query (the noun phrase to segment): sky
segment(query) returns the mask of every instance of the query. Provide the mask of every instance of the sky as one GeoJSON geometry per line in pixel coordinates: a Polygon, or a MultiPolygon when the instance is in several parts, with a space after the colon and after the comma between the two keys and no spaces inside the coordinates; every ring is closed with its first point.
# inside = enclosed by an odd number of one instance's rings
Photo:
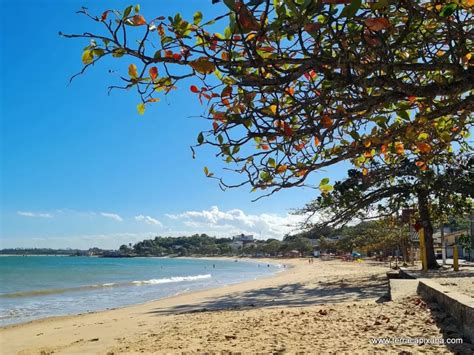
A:
{"type": "MultiPolygon", "coordinates": [[[[99,14],[110,8],[122,9],[133,3],[121,1],[31,0],[3,0],[0,5],[3,15],[0,36],[1,173],[0,248],[21,247],[82,248],[96,247],[117,248],[124,243],[132,243],[158,235],[186,235],[201,233],[222,237],[243,233],[253,234],[258,238],[281,238],[287,233],[294,231],[299,218],[289,213],[319,195],[317,190],[308,188],[289,189],[252,203],[257,196],[249,187],[221,191],[215,180],[206,178],[203,173],[204,166],[225,177],[222,164],[211,149],[198,149],[196,159],[192,158],[190,146],[194,144],[200,130],[208,129],[209,122],[196,117],[205,110],[188,88],[178,90],[157,104],[147,106],[146,114],[140,117],[135,110],[139,99],[134,92],[114,91],[108,96],[107,87],[117,79],[107,70],[120,68],[127,62],[113,61],[98,65],[69,84],[69,78],[81,69],[81,51],[88,43],[84,40],[64,39],[57,32],[79,33],[89,30],[94,26],[85,17],[74,13],[84,5],[90,12],[99,14]]],[[[210,0],[154,0],[140,2],[142,14],[147,17],[182,13],[183,17],[190,19],[195,11],[202,10],[205,19],[221,13],[224,5],[212,5],[210,0]]],[[[311,181],[318,182],[325,176],[337,181],[348,168],[342,165],[314,174],[311,181]]]]}

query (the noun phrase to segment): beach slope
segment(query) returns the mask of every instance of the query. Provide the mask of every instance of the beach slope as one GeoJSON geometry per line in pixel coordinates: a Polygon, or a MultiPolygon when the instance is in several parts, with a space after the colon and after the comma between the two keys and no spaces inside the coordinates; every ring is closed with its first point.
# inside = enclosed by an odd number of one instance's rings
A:
{"type": "MultiPolygon", "coordinates": [[[[425,345],[373,344],[375,337],[405,337],[442,338],[447,336],[447,329],[437,320],[444,315],[435,305],[426,305],[418,299],[406,299],[393,302],[387,300],[387,281],[385,275],[389,268],[385,264],[365,262],[319,261],[309,264],[307,260],[292,259],[283,261],[287,266],[286,271],[270,277],[219,288],[184,294],[140,305],[82,315],[50,318],[0,329],[0,346],[3,354],[24,354],[73,353],[77,354],[164,353],[218,351],[277,352],[289,351],[294,352],[378,351],[386,353],[415,352],[420,350],[431,353],[473,351],[472,345],[467,343],[455,345],[425,345]]],[[[449,338],[458,335],[456,328],[450,327],[449,338]]]]}

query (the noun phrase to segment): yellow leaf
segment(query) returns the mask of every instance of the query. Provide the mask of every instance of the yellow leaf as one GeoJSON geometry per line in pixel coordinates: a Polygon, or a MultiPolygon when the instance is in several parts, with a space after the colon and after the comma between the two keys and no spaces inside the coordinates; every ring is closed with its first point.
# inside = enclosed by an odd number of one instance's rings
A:
{"type": "Polygon", "coordinates": [[[277,111],[277,106],[275,105],[271,105],[270,108],[271,112],[275,115],[277,111]]]}
{"type": "Polygon", "coordinates": [[[208,74],[212,73],[216,69],[215,65],[211,62],[210,62],[208,58],[204,57],[201,57],[196,60],[189,62],[189,64],[193,69],[202,74],[208,74]]]}
{"type": "Polygon", "coordinates": [[[280,165],[276,170],[277,173],[279,174],[283,174],[287,169],[287,165],[280,165]]]}
{"type": "Polygon", "coordinates": [[[400,142],[396,142],[398,143],[395,143],[395,147],[396,153],[400,155],[404,155],[405,151],[404,150],[404,144],[400,142]]]}
{"type": "Polygon", "coordinates": [[[463,63],[467,63],[471,60],[472,56],[472,53],[467,53],[466,55],[462,57],[462,61],[463,63]]]}
{"type": "Polygon", "coordinates": [[[128,68],[128,73],[131,78],[136,78],[138,77],[137,68],[135,64],[130,64],[128,68]]]}
{"type": "Polygon", "coordinates": [[[143,103],[139,103],[137,106],[137,110],[140,115],[143,115],[145,111],[145,104],[143,103]]]}
{"type": "Polygon", "coordinates": [[[87,65],[88,64],[92,63],[93,59],[94,59],[93,54],[93,52],[91,50],[85,49],[82,55],[82,60],[83,64],[87,65]]]}

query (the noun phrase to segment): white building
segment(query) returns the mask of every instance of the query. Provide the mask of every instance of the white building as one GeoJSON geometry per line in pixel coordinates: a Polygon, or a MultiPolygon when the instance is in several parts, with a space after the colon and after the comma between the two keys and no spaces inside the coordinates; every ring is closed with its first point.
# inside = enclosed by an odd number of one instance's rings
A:
{"type": "Polygon", "coordinates": [[[244,246],[249,244],[254,243],[254,239],[253,235],[246,235],[242,233],[242,234],[234,236],[232,238],[231,248],[235,251],[240,249],[244,246]]]}

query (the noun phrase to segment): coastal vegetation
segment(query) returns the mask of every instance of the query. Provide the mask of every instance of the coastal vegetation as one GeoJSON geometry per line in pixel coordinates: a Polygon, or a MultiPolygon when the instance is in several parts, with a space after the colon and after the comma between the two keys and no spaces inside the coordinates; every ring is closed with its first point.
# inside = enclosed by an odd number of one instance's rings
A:
{"type": "MultiPolygon", "coordinates": [[[[474,194],[474,158],[469,155],[459,155],[449,154],[444,156],[438,156],[433,161],[434,168],[424,172],[418,168],[416,162],[406,159],[390,166],[374,162],[371,163],[371,173],[366,175],[355,169],[349,170],[347,178],[335,183],[333,191],[320,196],[300,210],[300,214],[320,215],[329,216],[319,225],[327,225],[331,226],[348,223],[356,218],[361,220],[381,218],[373,227],[371,234],[381,227],[386,236],[385,241],[393,240],[391,231],[396,230],[399,235],[402,228],[408,229],[409,221],[402,222],[400,212],[404,209],[411,212],[411,223],[418,219],[424,225],[427,254],[428,267],[433,268],[437,267],[433,241],[433,234],[435,226],[448,216],[462,216],[470,213],[474,194]]],[[[402,248],[405,259],[407,256],[408,234],[405,230],[403,234],[405,241],[402,248]]],[[[309,228],[318,228],[309,224],[309,228]]],[[[385,246],[389,247],[391,242],[385,246]]]]}
{"type": "Polygon", "coordinates": [[[437,268],[432,242],[433,216],[440,212],[446,217],[457,209],[468,210],[472,191],[456,183],[458,168],[456,157],[472,151],[468,140],[473,121],[474,68],[471,29],[473,20],[472,1],[467,0],[445,3],[436,1],[404,2],[382,0],[365,3],[359,0],[313,0],[249,1],[223,0],[221,15],[208,20],[200,10],[188,21],[180,13],[170,17],[144,13],[139,5],[92,15],[85,7],[78,12],[103,29],[79,34],[60,34],[65,37],[86,39],[88,43],[82,53],[83,67],[78,76],[99,62],[118,59],[127,63],[128,71],[120,76],[122,82],[112,84],[110,89],[134,89],[138,95],[137,113],[144,114],[147,107],[178,88],[186,87],[206,108],[203,118],[209,121],[211,129],[198,133],[196,146],[211,145],[226,164],[225,170],[236,172],[240,180],[231,182],[204,167],[205,176],[218,181],[221,188],[250,186],[251,191],[262,191],[260,198],[289,187],[308,186],[319,188],[322,196],[302,210],[309,212],[332,210],[328,222],[336,227],[375,205],[387,217],[395,218],[404,207],[417,209],[413,217],[419,220],[426,234],[428,268],[437,268]],[[317,183],[310,178],[314,173],[344,161],[352,163],[348,180],[334,184],[327,176],[317,183]]]}

